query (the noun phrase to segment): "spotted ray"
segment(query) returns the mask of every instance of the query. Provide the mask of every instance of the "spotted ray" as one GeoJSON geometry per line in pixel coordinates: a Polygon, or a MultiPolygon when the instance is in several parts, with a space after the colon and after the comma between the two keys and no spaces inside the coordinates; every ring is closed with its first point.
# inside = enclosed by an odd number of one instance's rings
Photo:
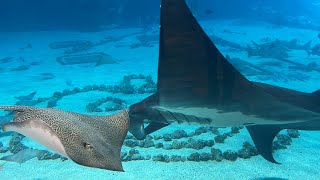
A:
{"type": "Polygon", "coordinates": [[[125,110],[117,114],[109,116],[90,116],[61,110],[52,108],[39,108],[27,106],[0,106],[0,109],[13,111],[17,114],[13,117],[13,122],[7,123],[3,125],[3,131],[14,131],[22,134],[40,143],[63,156],[70,158],[75,162],[81,165],[117,171],[123,171],[120,154],[121,147],[128,130],[129,117],[125,110]]]}

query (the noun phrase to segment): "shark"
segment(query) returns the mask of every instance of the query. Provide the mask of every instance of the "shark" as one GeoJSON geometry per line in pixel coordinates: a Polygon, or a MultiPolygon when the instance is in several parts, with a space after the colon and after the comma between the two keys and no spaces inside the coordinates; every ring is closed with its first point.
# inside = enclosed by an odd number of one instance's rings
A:
{"type": "Polygon", "coordinates": [[[197,124],[218,127],[245,126],[261,156],[270,162],[280,164],[274,158],[272,152],[272,143],[276,135],[283,129],[312,130],[320,130],[320,90],[311,93],[307,93],[264,83],[250,81],[234,68],[222,54],[201,27],[184,0],[161,0],[160,36],[157,91],[153,94],[139,102],[129,106],[130,125],[128,130],[138,139],[143,139],[148,135],[173,123],[186,124],[197,124]]]}

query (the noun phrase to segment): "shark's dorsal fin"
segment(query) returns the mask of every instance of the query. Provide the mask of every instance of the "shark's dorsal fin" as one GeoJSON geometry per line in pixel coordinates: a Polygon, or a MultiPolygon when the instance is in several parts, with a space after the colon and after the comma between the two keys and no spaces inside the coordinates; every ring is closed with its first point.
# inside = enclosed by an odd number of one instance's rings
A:
{"type": "Polygon", "coordinates": [[[192,97],[195,99],[207,100],[211,102],[228,99],[232,93],[237,90],[236,86],[250,83],[229,63],[212,42],[200,26],[186,4],[185,0],[162,0],[160,24],[160,47],[158,73],[158,91],[161,95],[160,99],[161,103],[168,103],[179,100],[184,97],[192,97]]]}

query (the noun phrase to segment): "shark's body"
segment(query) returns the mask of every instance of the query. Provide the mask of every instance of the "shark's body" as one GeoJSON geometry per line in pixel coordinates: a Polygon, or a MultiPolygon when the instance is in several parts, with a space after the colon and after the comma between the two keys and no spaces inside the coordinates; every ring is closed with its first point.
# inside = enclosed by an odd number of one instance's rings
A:
{"type": "Polygon", "coordinates": [[[184,0],[161,0],[160,47],[158,73],[158,88],[156,93],[129,108],[130,124],[129,130],[137,139],[142,139],[147,135],[174,122],[181,123],[189,123],[204,124],[209,126],[224,127],[243,125],[247,127],[260,154],[269,161],[276,163],[272,155],[272,142],[277,133],[283,129],[320,130],[320,91],[312,93],[305,93],[266,84],[251,82],[242,75],[229,63],[212,42],[200,26],[188,8],[184,0]],[[144,119],[152,120],[150,124],[144,129],[144,119]]]}

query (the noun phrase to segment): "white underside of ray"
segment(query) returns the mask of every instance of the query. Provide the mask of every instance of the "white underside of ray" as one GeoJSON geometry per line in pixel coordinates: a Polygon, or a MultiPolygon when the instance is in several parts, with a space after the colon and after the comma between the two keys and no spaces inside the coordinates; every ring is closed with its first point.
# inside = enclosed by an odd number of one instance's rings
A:
{"type": "MultiPolygon", "coordinates": [[[[289,121],[291,122],[286,121],[284,122],[280,120],[273,120],[260,118],[256,116],[251,115],[251,116],[243,114],[244,113],[238,112],[221,112],[217,109],[213,109],[206,107],[183,107],[171,108],[159,106],[158,106],[154,108],[163,111],[168,111],[174,113],[180,113],[185,115],[192,116],[200,118],[206,118],[211,120],[211,124],[209,124],[210,126],[219,127],[230,127],[234,126],[253,125],[264,125],[271,124],[292,123],[301,122],[299,121],[289,121]]],[[[188,124],[197,124],[197,122],[191,122],[188,124]]]]}
{"type": "Polygon", "coordinates": [[[34,140],[50,149],[63,156],[68,157],[68,156],[62,143],[54,131],[42,121],[40,120],[29,120],[27,121],[21,122],[17,125],[9,123],[4,126],[4,131],[14,131],[19,133],[30,138],[30,139],[34,140]]]}

